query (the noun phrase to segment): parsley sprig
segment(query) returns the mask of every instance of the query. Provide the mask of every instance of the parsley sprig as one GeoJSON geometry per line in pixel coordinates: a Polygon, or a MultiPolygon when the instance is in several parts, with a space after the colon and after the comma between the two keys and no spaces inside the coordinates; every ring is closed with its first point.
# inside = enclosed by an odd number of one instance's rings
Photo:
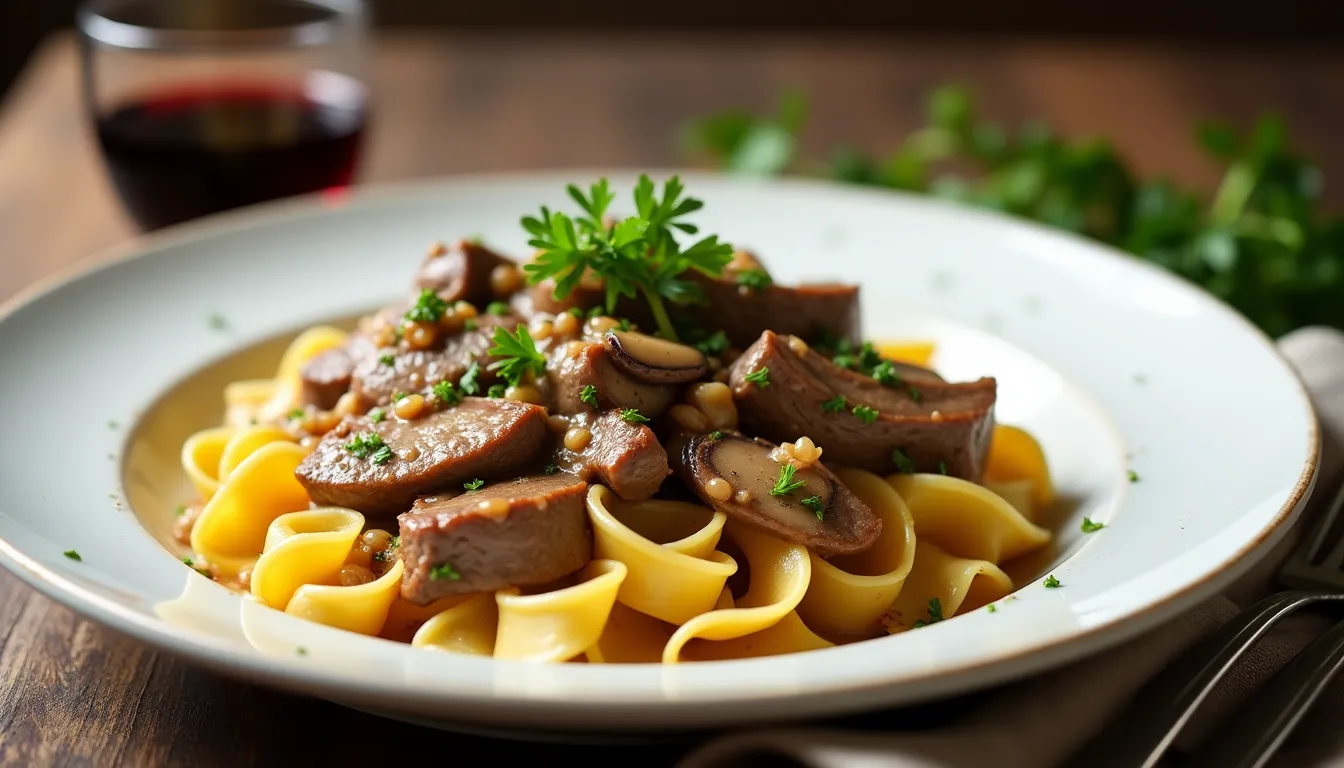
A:
{"type": "Polygon", "coordinates": [[[943,609],[939,598],[935,597],[929,600],[928,614],[929,618],[927,621],[922,619],[916,620],[912,626],[916,628],[921,627],[944,620],[943,609]]]}
{"type": "Polygon", "coordinates": [[[717,277],[732,258],[732,247],[711,234],[683,250],[673,231],[694,235],[699,229],[683,219],[704,206],[700,200],[683,196],[684,188],[676,175],[664,182],[661,198],[652,180],[641,174],[633,193],[637,214],[610,225],[605,217],[616,196],[605,177],[592,184],[586,193],[573,184],[566,189],[583,213],[574,217],[542,206],[540,216],[524,216],[521,224],[531,237],[528,244],[540,251],[535,260],[523,268],[531,285],[550,278],[555,283],[554,296],[558,301],[570,295],[588,272],[602,280],[606,311],[614,313],[618,298],[642,295],[648,303],[661,336],[672,341],[679,340],[665,304],[686,305],[703,301],[703,291],[681,275],[691,270],[717,277]]]}
{"type": "Polygon", "coordinates": [[[536,348],[535,344],[525,325],[520,323],[512,334],[503,327],[496,327],[493,338],[495,346],[490,349],[488,354],[499,359],[489,365],[488,369],[498,371],[499,376],[515,386],[519,384],[525,374],[530,370],[536,376],[544,375],[546,359],[536,348]]]}
{"type": "Polygon", "coordinates": [[[392,458],[393,453],[391,448],[385,444],[384,440],[379,434],[371,432],[356,435],[352,440],[343,447],[356,458],[363,459],[369,459],[376,464],[384,464],[392,458]]]}
{"type": "Polygon", "coordinates": [[[780,470],[780,474],[770,492],[770,496],[786,496],[801,488],[806,487],[806,482],[802,480],[793,480],[797,469],[793,464],[786,463],[781,465],[780,470]]]}

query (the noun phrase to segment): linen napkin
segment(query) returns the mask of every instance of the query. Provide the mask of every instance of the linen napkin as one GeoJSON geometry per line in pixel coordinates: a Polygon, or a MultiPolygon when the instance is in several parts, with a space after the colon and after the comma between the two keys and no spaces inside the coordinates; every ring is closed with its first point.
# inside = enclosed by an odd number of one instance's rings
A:
{"type": "MultiPolygon", "coordinates": [[[[741,733],[714,740],[687,756],[678,768],[749,768],[753,766],[824,768],[967,768],[991,765],[1001,768],[1034,768],[1059,765],[1116,714],[1145,682],[1192,643],[1217,628],[1243,608],[1273,590],[1272,575],[1324,505],[1344,469],[1344,333],[1328,328],[1304,328],[1281,339],[1278,348],[1303,379],[1317,409],[1323,443],[1316,495],[1281,543],[1227,592],[1195,608],[1177,620],[1121,646],[1057,670],[965,699],[957,708],[963,715],[930,730],[883,734],[833,728],[802,729],[794,728],[741,733]]],[[[1297,614],[1285,621],[1242,658],[1185,729],[1173,748],[1179,751],[1197,748],[1207,732],[1330,623],[1322,616],[1297,614]]],[[[1337,680],[1280,750],[1271,765],[1302,767],[1344,764],[1344,680],[1337,680]]]]}

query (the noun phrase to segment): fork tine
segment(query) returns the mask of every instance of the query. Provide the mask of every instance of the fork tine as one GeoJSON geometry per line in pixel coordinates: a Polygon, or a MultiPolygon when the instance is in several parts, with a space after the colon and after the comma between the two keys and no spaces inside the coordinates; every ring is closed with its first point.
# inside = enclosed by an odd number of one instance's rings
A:
{"type": "Polygon", "coordinates": [[[1278,581],[1289,587],[1300,589],[1344,589],[1344,540],[1344,531],[1336,530],[1340,525],[1341,511],[1344,507],[1344,483],[1340,483],[1325,509],[1319,515],[1308,534],[1296,547],[1282,567],[1278,581]],[[1329,544],[1333,544],[1322,559],[1321,552],[1329,544]]]}

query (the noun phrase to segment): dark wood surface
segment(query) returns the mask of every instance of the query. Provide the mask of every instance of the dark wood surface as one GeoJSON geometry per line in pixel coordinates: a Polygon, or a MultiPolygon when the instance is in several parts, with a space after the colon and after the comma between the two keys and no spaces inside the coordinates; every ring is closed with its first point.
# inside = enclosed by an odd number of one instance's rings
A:
{"type": "MultiPolygon", "coordinates": [[[[382,38],[370,77],[377,103],[363,180],[374,181],[494,169],[679,165],[674,128],[689,116],[728,106],[770,107],[779,88],[797,84],[811,92],[814,109],[808,145],[819,149],[845,139],[874,150],[892,145],[919,120],[923,92],[936,83],[959,79],[981,90],[985,110],[1008,121],[1040,116],[1067,133],[1105,133],[1134,158],[1138,169],[1208,186],[1216,177],[1189,140],[1196,119],[1223,115],[1246,123],[1259,108],[1275,107],[1287,115],[1300,148],[1318,159],[1328,179],[1344,179],[1344,54],[1298,49],[1200,49],[1022,39],[941,40],[869,37],[746,36],[535,37],[476,34],[452,36],[402,35],[382,38]]],[[[451,765],[550,764],[582,755],[590,764],[671,765],[684,747],[556,748],[440,733],[228,680],[149,649],[77,617],[0,572],[0,763],[7,765],[176,765],[369,764],[424,753],[451,765]]],[[[79,105],[77,55],[69,38],[51,39],[33,60],[0,115],[0,299],[134,234],[106,181],[79,105]]]]}

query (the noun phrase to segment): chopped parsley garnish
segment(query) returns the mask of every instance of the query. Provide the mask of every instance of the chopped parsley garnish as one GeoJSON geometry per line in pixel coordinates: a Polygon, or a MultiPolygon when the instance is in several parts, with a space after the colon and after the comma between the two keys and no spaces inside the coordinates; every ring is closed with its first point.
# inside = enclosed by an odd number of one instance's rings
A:
{"type": "Polygon", "coordinates": [[[895,368],[892,362],[884,360],[872,369],[871,377],[881,385],[892,387],[901,385],[901,378],[896,372],[895,368]]]}
{"type": "Polygon", "coordinates": [[[432,396],[440,407],[448,407],[459,404],[463,399],[462,393],[458,391],[452,382],[446,380],[436,383],[432,388],[432,396]]]}
{"type": "Polygon", "coordinates": [[[76,550],[72,549],[63,552],[64,556],[69,559],[78,562],[82,562],[82,557],[76,550]]]}
{"type": "Polygon", "coordinates": [[[400,546],[400,536],[390,536],[388,544],[388,550],[394,549],[400,546]]]}
{"type": "Polygon", "coordinates": [[[990,613],[994,613],[997,612],[997,606],[993,603],[989,603],[986,610],[990,613]]]}
{"type": "Polygon", "coordinates": [[[623,421],[630,423],[646,424],[650,422],[649,418],[641,414],[638,409],[631,408],[621,409],[621,417],[623,421]]]}
{"type": "Polygon", "coordinates": [[[616,330],[623,332],[628,332],[633,329],[633,325],[628,318],[620,318],[616,330]]]}
{"type": "Polygon", "coordinates": [[[490,349],[488,354],[499,359],[488,366],[490,370],[497,370],[500,376],[513,385],[517,386],[528,371],[538,376],[544,374],[546,359],[536,348],[534,342],[525,325],[520,323],[516,327],[516,333],[511,334],[503,327],[496,328],[493,337],[495,346],[490,349]]]}
{"type": "Polygon", "coordinates": [[[456,571],[450,563],[445,562],[437,566],[432,567],[430,571],[430,580],[434,581],[441,580],[456,581],[461,579],[461,575],[456,571]]]}
{"type": "Polygon", "coordinates": [[[823,413],[840,413],[847,409],[847,403],[846,398],[842,395],[837,394],[836,396],[828,400],[822,402],[820,407],[823,413]]]}
{"type": "Polygon", "coordinates": [[[723,436],[723,432],[719,430],[715,430],[709,434],[709,440],[720,440],[723,436]]]}
{"type": "Polygon", "coordinates": [[[381,408],[375,407],[369,411],[367,415],[370,421],[375,424],[380,423],[386,418],[386,412],[381,408]]]}
{"type": "Polygon", "coordinates": [[[464,331],[474,331],[478,329],[479,325],[477,318],[467,318],[463,324],[464,331]]]}
{"type": "Polygon", "coordinates": [[[806,486],[806,482],[802,480],[794,480],[794,476],[796,472],[796,467],[792,464],[781,464],[779,476],[770,492],[771,496],[786,496],[797,490],[806,486]]]}
{"type": "Polygon", "coordinates": [[[295,650],[296,651],[296,655],[301,656],[306,656],[308,653],[308,649],[303,646],[297,646],[295,650]]]}
{"type": "Polygon", "coordinates": [[[592,319],[603,316],[604,311],[604,307],[600,306],[593,306],[587,312],[587,318],[592,319]]]}
{"type": "Polygon", "coordinates": [[[738,272],[736,276],[736,281],[738,285],[757,292],[762,291],[769,287],[773,284],[772,278],[768,273],[761,269],[746,269],[738,272]]]}
{"type": "Polygon", "coordinates": [[[306,414],[305,408],[293,408],[287,415],[288,420],[301,420],[306,414]]]}
{"type": "Polygon", "coordinates": [[[671,341],[680,341],[667,310],[667,304],[686,305],[703,302],[704,292],[693,282],[681,276],[691,270],[711,277],[720,275],[732,257],[732,246],[711,235],[683,249],[673,233],[696,234],[699,228],[683,219],[704,206],[698,199],[682,197],[684,187],[676,176],[665,182],[660,200],[654,182],[642,174],[633,192],[636,214],[608,227],[607,212],[615,197],[606,179],[598,179],[586,192],[571,184],[566,191],[583,212],[575,217],[543,207],[539,216],[524,217],[521,224],[530,236],[529,245],[540,252],[524,269],[530,285],[549,279],[554,281],[553,298],[561,301],[578,287],[585,274],[591,273],[603,282],[605,308],[610,314],[621,297],[644,297],[657,327],[657,335],[671,341]]]}
{"type": "Polygon", "coordinates": [[[484,480],[477,478],[463,484],[464,489],[468,491],[475,491],[480,489],[484,484],[484,480]]]}
{"type": "Polygon", "coordinates": [[[495,384],[490,386],[487,392],[487,397],[492,398],[502,398],[506,391],[506,386],[502,384],[495,384]]]}
{"type": "Polygon", "coordinates": [[[395,355],[391,354],[384,354],[379,359],[380,365],[387,367],[395,367],[395,355]]]}
{"type": "Polygon", "coordinates": [[[585,316],[584,310],[581,307],[575,306],[565,310],[565,311],[577,319],[583,320],[585,316]]]}
{"type": "Polygon", "coordinates": [[[182,557],[182,563],[191,568],[200,574],[209,578],[213,578],[213,577],[209,570],[203,566],[199,566],[194,563],[193,558],[189,556],[182,557]]]}
{"type": "Polygon", "coordinates": [[[473,361],[464,373],[459,380],[458,385],[462,392],[468,395],[476,395],[480,390],[480,386],[478,380],[481,370],[479,364],[473,361]]]}
{"type": "Polygon", "coordinates": [[[948,475],[948,470],[946,462],[940,460],[938,464],[938,470],[939,474],[944,475],[948,475]]]}
{"type": "Polygon", "coordinates": [[[874,423],[880,413],[876,409],[863,405],[857,405],[852,410],[852,414],[866,425],[870,425],[874,423]]]}
{"type": "Polygon", "coordinates": [[[448,303],[444,300],[432,289],[423,289],[416,302],[404,315],[404,319],[411,322],[425,323],[430,324],[437,323],[443,316],[448,308],[448,303]]]}
{"type": "Polygon", "coordinates": [[[762,367],[751,371],[744,376],[745,380],[756,384],[761,388],[765,388],[769,386],[769,371],[768,367],[762,367]]]}
{"type": "Polygon", "coordinates": [[[187,513],[187,507],[184,505],[178,505],[174,511],[174,515],[179,517],[187,513]]]}
{"type": "Polygon", "coordinates": [[[921,627],[944,620],[940,598],[935,597],[930,599],[928,605],[928,611],[929,619],[926,621],[922,619],[914,621],[913,627],[921,627]]]}
{"type": "Polygon", "coordinates": [[[351,442],[345,445],[346,450],[359,459],[369,458],[376,464],[383,464],[390,460],[393,454],[391,448],[385,444],[381,436],[371,432],[357,435],[351,442]]]}
{"type": "Polygon", "coordinates": [[[579,398],[582,402],[587,404],[594,408],[598,408],[597,393],[597,389],[593,384],[588,384],[583,387],[580,392],[579,398]]]}
{"type": "Polygon", "coordinates": [[[394,405],[399,402],[408,396],[405,392],[399,390],[395,390],[391,395],[391,401],[394,405]]]}
{"type": "Polygon", "coordinates": [[[1131,469],[1127,471],[1128,481],[1132,483],[1137,483],[1139,480],[1139,476],[1136,471],[1131,469]]]}
{"type": "Polygon", "coordinates": [[[501,316],[509,314],[510,308],[508,304],[498,301],[493,301],[488,304],[486,308],[487,314],[501,316]]]}
{"type": "Polygon", "coordinates": [[[1084,533],[1092,533],[1100,530],[1106,527],[1104,523],[1094,522],[1088,517],[1085,516],[1081,524],[1081,531],[1084,533]]]}
{"type": "Polygon", "coordinates": [[[917,403],[922,401],[922,392],[917,388],[913,386],[907,386],[906,389],[910,397],[917,403]]]}
{"type": "Polygon", "coordinates": [[[212,313],[207,316],[207,324],[212,330],[221,331],[227,329],[228,323],[225,317],[218,313],[212,313]]]}
{"type": "Polygon", "coordinates": [[[1047,576],[1043,583],[1045,588],[1058,588],[1062,586],[1061,582],[1052,574],[1052,575],[1047,576]]]}
{"type": "Polygon", "coordinates": [[[547,464],[543,470],[544,474],[549,475],[554,475],[559,471],[557,466],[554,464],[547,464]]]}
{"type": "Polygon", "coordinates": [[[119,428],[119,423],[115,420],[108,419],[107,424],[107,428],[110,430],[115,430],[119,428]]]}
{"type": "Polygon", "coordinates": [[[892,460],[895,465],[898,472],[905,474],[913,474],[917,472],[916,465],[913,459],[912,459],[900,449],[893,449],[891,456],[892,460]]]}
{"type": "Polygon", "coordinates": [[[814,512],[818,520],[823,520],[826,507],[819,497],[814,495],[803,499],[800,502],[806,507],[814,512]]]}
{"type": "Polygon", "coordinates": [[[726,334],[723,330],[718,330],[694,344],[695,348],[707,356],[721,356],[727,351],[729,344],[726,334]]]}

